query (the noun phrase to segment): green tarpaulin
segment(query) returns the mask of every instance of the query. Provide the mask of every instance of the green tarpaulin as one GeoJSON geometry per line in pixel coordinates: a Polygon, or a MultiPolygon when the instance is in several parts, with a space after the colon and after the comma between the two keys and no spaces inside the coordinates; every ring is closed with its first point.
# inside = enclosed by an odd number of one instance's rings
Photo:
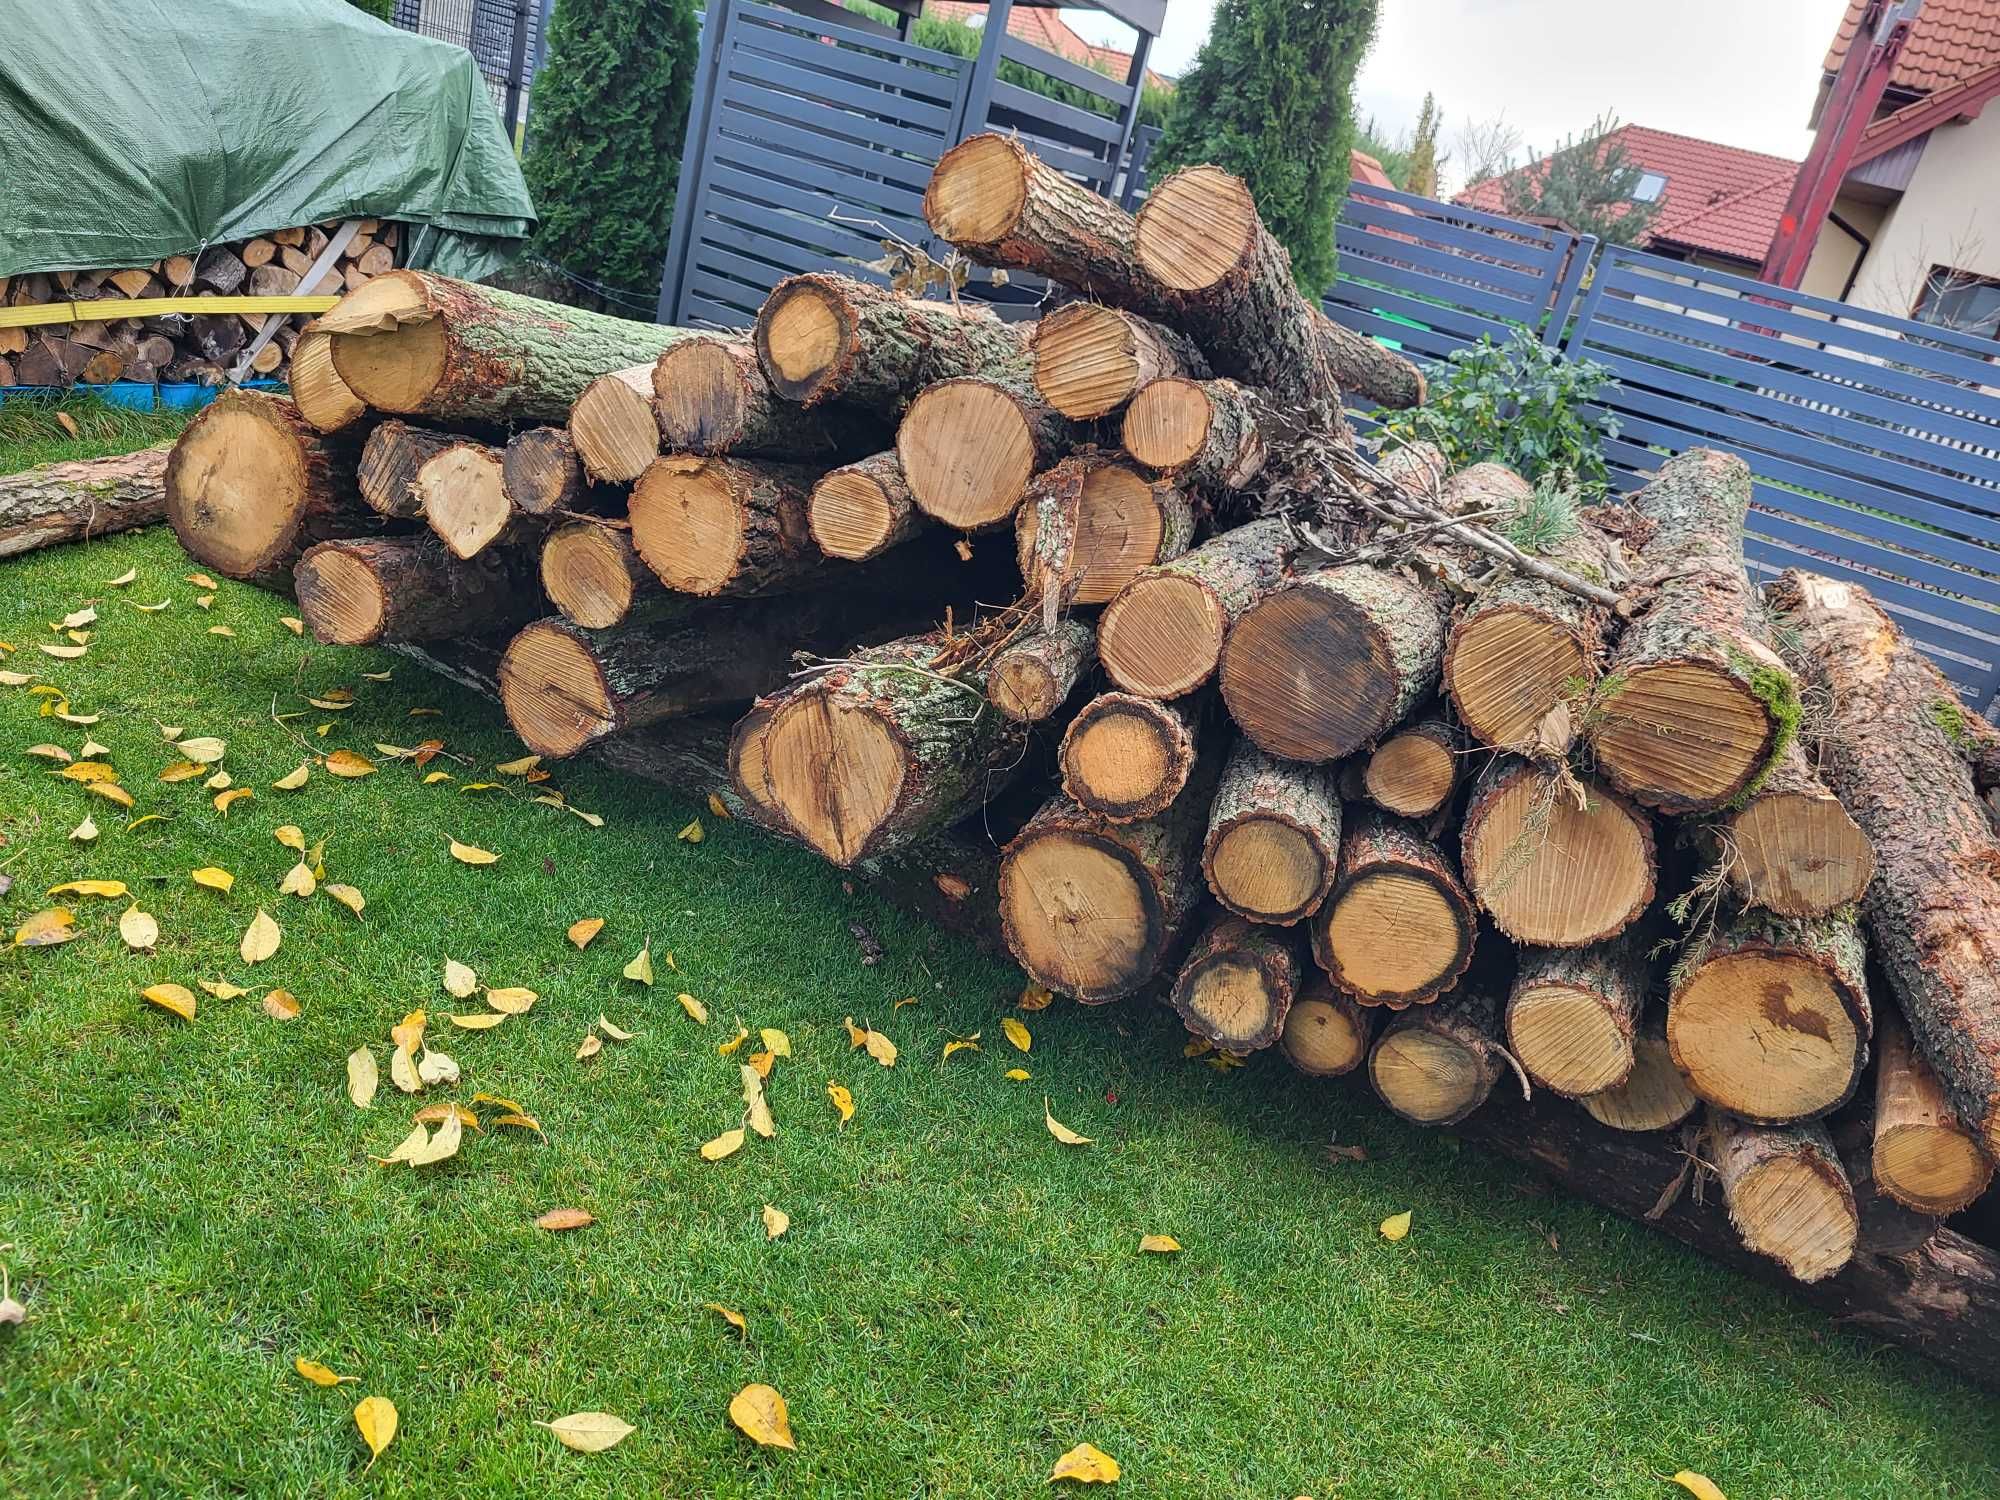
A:
{"type": "Polygon", "coordinates": [[[382,24],[342,0],[0,0],[0,274],[135,266],[291,226],[354,217],[396,219],[414,226],[403,262],[471,280],[509,262],[534,227],[533,206],[485,82],[468,51],[382,24]]]}

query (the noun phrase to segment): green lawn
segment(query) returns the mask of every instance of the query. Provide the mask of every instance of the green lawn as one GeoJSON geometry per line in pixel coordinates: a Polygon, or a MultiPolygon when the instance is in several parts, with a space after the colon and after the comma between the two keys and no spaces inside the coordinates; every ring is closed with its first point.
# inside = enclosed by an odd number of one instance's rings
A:
{"type": "Polygon", "coordinates": [[[64,880],[123,879],[161,926],[157,955],[127,954],[115,930],[125,901],[77,900],[82,939],[40,951],[0,949],[0,1240],[30,1320],[0,1334],[0,1492],[11,1495],[1032,1496],[1061,1452],[1089,1440],[1123,1463],[1121,1494],[1151,1496],[1671,1496],[1675,1469],[1704,1470],[1732,1497],[1991,1496],[2000,1486],[2000,1442],[1988,1398],[1916,1359],[1859,1339],[1659,1238],[1444,1138],[1399,1126],[1352,1086],[1308,1084],[1268,1057],[1226,1074],[1186,1058],[1172,1015],[1137,1007],[1039,1012],[1027,1058],[1000,1037],[1019,973],[889,910],[818,863],[679,799],[583,766],[554,780],[602,829],[527,798],[494,764],[519,753],[495,710],[385,653],[321,648],[285,629],[281,601],[225,582],[207,612],[165,529],[0,564],[0,638],[18,647],[5,664],[63,689],[88,728],[41,715],[28,687],[0,688],[0,916],[9,931],[64,880]],[[405,1135],[413,1105],[388,1085],[364,1113],[345,1096],[343,1057],[422,1005],[465,1076],[445,1097],[505,1094],[540,1116],[548,1138],[496,1130],[425,1171],[373,1164],[405,1135]],[[717,1053],[739,1024],[790,1033],[769,1086],[780,1134],[713,1164],[696,1147],[739,1121],[738,1058],[717,1053]],[[305,752],[443,737],[454,782],[425,785],[414,766],[272,791],[305,752]],[[478,1034],[445,1028],[444,960],[541,993],[533,1012],[478,1034]],[[220,816],[199,781],[163,786],[160,722],[228,740],[227,771],[255,796],[220,816]],[[294,856],[271,836],[284,823],[326,840],[326,875],[366,894],[366,917],[276,890],[294,856]],[[24,752],[96,736],[138,801],[125,813],[24,752]],[[799,1451],[756,1450],[725,1419],[731,1394],[756,1380],[787,1397],[799,1451]],[[639,1430],[609,1454],[570,1454],[534,1421],[590,1408],[616,1412],[639,1430]],[[140,1002],[142,986],[223,976],[252,989],[185,1022],[140,1002]],[[402,1433],[371,1470],[349,1415],[363,1393],[396,1401],[402,1433]],[[50,622],[93,602],[101,614],[83,660],[49,659],[50,622]],[[277,956],[252,969],[236,943],[260,905],[283,924],[277,956]],[[848,1048],[842,1016],[871,1021],[902,1049],[891,1070],[848,1048]],[[584,1063],[574,1053],[600,1012],[639,1035],[584,1063]],[[551,1236],[530,1221],[565,1204],[596,1214],[592,1228],[551,1236]],[[323,1391],[291,1372],[300,1354],[362,1379],[323,1391]],[[619,972],[649,936],[661,982],[649,992],[619,972]],[[1065,1149],[1043,1129],[1042,1098],[1096,1145],[1065,1149]],[[271,1020],[258,1000],[273,985],[297,995],[297,1020],[271,1020]],[[767,1201],[792,1215],[789,1234],[766,1243],[758,1213],[767,1201]],[[450,837],[500,853],[485,869],[448,858],[450,837]],[[827,1081],[853,1089],[855,1118],[838,1129],[827,1081]],[[206,864],[237,876],[226,896],[188,881],[206,864]],[[586,915],[607,921],[586,952],[563,938],[586,915]],[[1177,1236],[1180,1256],[1138,1255],[1144,1232],[1177,1236]],[[748,1315],[747,1343],[703,1307],[712,1301],[748,1315]],[[304,704],[342,686],[359,699],[345,714],[304,704]],[[1391,1245],[1376,1225],[1407,1208],[1415,1229],[1391,1245]],[[1331,1139],[1366,1145],[1365,1163],[1329,1161],[1331,1139]],[[985,1048],[940,1061],[945,1041],[978,1032],[985,1048]],[[682,987],[709,1005],[705,1028],[674,1003],[682,987]],[[863,968],[852,922],[887,955],[863,968]],[[67,837],[87,813],[103,832],[91,847],[67,837]],[[704,842],[674,838],[699,813],[704,842]]]}

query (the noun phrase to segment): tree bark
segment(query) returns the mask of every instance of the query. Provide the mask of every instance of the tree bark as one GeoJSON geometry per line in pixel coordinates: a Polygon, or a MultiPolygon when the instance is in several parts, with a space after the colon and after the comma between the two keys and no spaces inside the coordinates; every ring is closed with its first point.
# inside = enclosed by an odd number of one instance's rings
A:
{"type": "Polygon", "coordinates": [[[1335,984],[1364,1004],[1398,1008],[1431,1003],[1463,977],[1472,956],[1476,926],[1472,905],[1448,859],[1414,825],[1371,812],[1355,812],[1346,819],[1334,887],[1310,923],[1314,958],[1335,984]]]}
{"type": "Polygon", "coordinates": [[[1390,814],[1422,820],[1433,816],[1449,803],[1456,788],[1463,755],[1458,731],[1442,718],[1422,718],[1391,735],[1373,749],[1362,772],[1363,786],[1371,801],[1390,814]]]}
{"type": "Polygon", "coordinates": [[[400,270],[371,280],[319,319],[319,326],[332,335],[335,368],[358,397],[381,410],[448,421],[563,422],[587,384],[604,373],[650,361],[692,331],[620,319],[418,271],[400,270]]]}
{"type": "Polygon", "coordinates": [[[1989,1155],[2000,1156],[2000,843],[1979,800],[1968,761],[1979,741],[1963,727],[1971,720],[1945,679],[1859,587],[1789,571],[1770,589],[1770,602],[1794,636],[1800,661],[1831,703],[1821,730],[1828,753],[1821,772],[1873,846],[1878,869],[1861,902],[1877,956],[1915,1037],[1917,1051],[1938,1074],[1954,1114],[1978,1132],[1989,1155]]]}
{"type": "Polygon", "coordinates": [[[1741,535],[1752,489],[1749,469],[1742,460],[1713,450],[1695,448],[1667,462],[1631,504],[1656,527],[1638,558],[1639,612],[1620,641],[1592,707],[1594,747],[1598,766],[1614,788],[1667,813],[1703,812],[1725,806],[1753,787],[1790,741],[1800,711],[1793,677],[1763,639],[1758,602],[1745,574],[1741,535]]]}
{"type": "Polygon", "coordinates": [[[400,520],[422,520],[424,513],[423,501],[414,485],[424,462],[464,440],[456,434],[418,427],[396,419],[387,419],[371,430],[362,448],[356,481],[363,500],[382,517],[400,520]]]}
{"type": "Polygon", "coordinates": [[[1761,1127],[1718,1111],[1711,1111],[1707,1127],[1708,1153],[1721,1182],[1729,1217],[1749,1249],[1772,1258],[1797,1280],[1810,1284],[1834,1275],[1852,1259],[1859,1232],[1859,1218],[1852,1189],[1825,1128],[1813,1123],[1761,1127]]]}
{"type": "Polygon", "coordinates": [[[1045,600],[1055,600],[1062,606],[1103,604],[1115,597],[1142,569],[1184,555],[1192,539],[1197,518],[1192,494],[1174,483],[1149,480],[1125,463],[1093,449],[1073,455],[1033,478],[1015,517],[1017,557],[1024,581],[1045,600]]]}
{"type": "Polygon", "coordinates": [[[1203,869],[1209,889],[1227,909],[1254,921],[1288,926],[1315,913],[1333,886],[1340,855],[1342,813],[1334,769],[1277,760],[1240,739],[1231,750],[1211,804],[1203,854],[1203,869]]]}
{"type": "Polygon", "coordinates": [[[1149,698],[1113,691],[1097,695],[1076,714],[1062,738],[1059,755],[1062,790],[1081,806],[1117,824],[1156,816],[1180,795],[1194,766],[1197,750],[1197,722],[1194,714],[1149,698]]]}
{"type": "Polygon", "coordinates": [[[1416,1125],[1451,1126],[1462,1121],[1486,1103],[1503,1068],[1498,1037],[1500,1006],[1494,995],[1468,990],[1392,1017],[1369,1052],[1369,1079],[1378,1097],[1395,1113],[1416,1125]]]}
{"type": "Polygon", "coordinates": [[[427,536],[327,541],[308,549],[294,569],[296,595],[305,624],[321,643],[358,646],[390,641],[423,641],[513,629],[542,613],[546,604],[533,584],[531,565],[522,557],[491,552],[472,562],[457,560],[437,537],[427,536]]]}
{"type": "Polygon", "coordinates": [[[851,561],[867,561],[917,533],[928,522],[911,493],[895,451],[885,451],[829,471],[814,484],[808,506],[809,531],[826,556],[851,561]]]}
{"type": "Polygon", "coordinates": [[[1035,385],[1052,407],[1072,420],[1089,421],[1112,415],[1153,382],[1169,377],[1206,378],[1210,372],[1205,355],[1183,335],[1137,315],[1088,301],[1069,303],[1044,317],[1036,327],[1032,343],[1035,385]]]}
{"type": "Polygon", "coordinates": [[[887,435],[867,412],[811,409],[778,395],[763,371],[749,336],[700,335],[666,350],[653,367],[652,385],[661,436],[667,451],[829,463],[880,448],[887,435]]]}
{"type": "Polygon", "coordinates": [[[642,558],[669,588],[700,596],[749,596],[785,590],[827,565],[824,556],[812,540],[808,521],[809,491],[819,475],[812,469],[744,459],[712,459],[675,455],[656,459],[635,484],[629,503],[633,542],[642,558]]]}
{"type": "Polygon", "coordinates": [[[162,444],[132,453],[105,458],[45,465],[0,477],[0,560],[59,543],[92,538],[158,522],[166,513],[165,476],[169,445],[162,444]]]}
{"type": "Polygon", "coordinates": [[[1236,618],[1222,649],[1219,673],[1224,701],[1238,726],[1267,753],[1307,761],[1337,760],[1376,742],[1437,686],[1447,617],[1441,593],[1401,575],[1366,565],[1352,565],[1311,573],[1274,587],[1236,618]]]}
{"type": "Polygon", "coordinates": [[[1780,1124],[1819,1116],[1845,1103],[1853,1095],[1868,1054],[1871,1014],[1864,972],[1865,950],[1851,914],[1809,920],[1778,917],[1751,909],[1689,942],[1673,972],[1666,1033],[1674,1061],[1693,1091],[1710,1104],[1758,1124],[1780,1124]]]}
{"type": "Polygon", "coordinates": [[[1873,848],[1837,798],[1825,786],[1797,742],[1788,745],[1746,804],[1725,813],[1709,846],[1714,847],[1727,878],[1741,900],[1788,917],[1819,917],[1861,899],[1875,873],[1873,848]]]}
{"type": "Polygon", "coordinates": [[[565,415],[566,431],[589,479],[602,483],[628,483],[636,480],[661,453],[661,434],[652,384],[653,365],[648,364],[612,371],[590,380],[565,415]]]}
{"type": "Polygon", "coordinates": [[[1951,1110],[1935,1072],[1913,1050],[1910,1034],[1900,1015],[1892,1010],[1883,1015],[1877,1033],[1877,1069],[1871,1158],[1873,1183],[1897,1202],[1917,1212],[1938,1218],[1959,1211],[1983,1195],[1991,1183],[1995,1166],[1982,1150],[1976,1136],[1951,1110]]]}
{"type": "Polygon", "coordinates": [[[1286,929],[1253,923],[1229,913],[1216,913],[1196,940],[1172,987],[1171,1002],[1190,1032],[1233,1056],[1244,1056],[1277,1042],[1302,977],[1294,934],[1286,929]]]}
{"type": "Polygon", "coordinates": [[[895,447],[910,491],[921,511],[946,524],[969,532],[1010,521],[1032,476],[1063,456],[1077,440],[1081,431],[1047,404],[1034,389],[1023,368],[1009,373],[945,380],[928,385],[910,403],[897,429],[895,447]]]}
{"type": "Polygon", "coordinates": [[[1003,323],[981,306],[916,300],[867,283],[823,272],[788,278],[772,290],[759,313],[754,334],[757,358],[776,395],[809,408],[828,401],[890,417],[899,415],[920,390],[944,380],[991,375],[1026,377],[1030,365],[1020,329],[1003,323]]]}
{"type": "Polygon", "coordinates": [[[1248,487],[1263,474],[1273,452],[1282,452],[1302,420],[1295,414],[1281,413],[1266,394],[1231,380],[1170,377],[1154,381],[1139,392],[1126,411],[1121,426],[1121,441],[1134,458],[1194,489],[1239,491],[1248,487]]]}
{"type": "Polygon", "coordinates": [[[1279,1048],[1294,1068],[1310,1077],[1334,1077],[1352,1072],[1366,1059],[1377,1010],[1361,1006],[1330,983],[1323,975],[1314,970],[1303,982],[1303,988],[1286,1015],[1279,1048]]]}
{"type": "Polygon", "coordinates": [[[1583,948],[1523,948],[1504,1018],[1510,1049],[1532,1079],[1568,1098],[1584,1098],[1624,1084],[1635,1068],[1637,1024],[1646,1002],[1649,976],[1645,942],[1630,932],[1620,938],[1583,948]]]}
{"type": "Polygon", "coordinates": [[[586,503],[587,478],[566,427],[547,426],[527,429],[513,435],[506,444],[502,461],[502,488],[510,505],[523,515],[544,516],[572,510],[586,503]]]}
{"type": "Polygon", "coordinates": [[[629,523],[591,518],[572,521],[551,532],[541,548],[540,577],[544,593],[568,621],[589,629],[607,629],[685,613],[695,604],[692,596],[668,590],[638,554],[631,538],[629,523]]]}
{"type": "Polygon", "coordinates": [[[1001,714],[1019,723],[1032,724],[1048,720],[1062,707],[1085,672],[1094,664],[1096,644],[1092,624],[1078,618],[1061,619],[1053,633],[1034,628],[996,654],[988,666],[987,699],[1001,714]]]}

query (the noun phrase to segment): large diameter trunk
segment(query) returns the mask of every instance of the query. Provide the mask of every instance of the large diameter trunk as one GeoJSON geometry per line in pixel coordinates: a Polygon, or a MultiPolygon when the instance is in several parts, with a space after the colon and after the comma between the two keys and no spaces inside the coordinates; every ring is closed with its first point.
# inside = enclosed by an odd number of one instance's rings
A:
{"type": "Polygon", "coordinates": [[[825,567],[824,557],[812,541],[808,521],[809,491],[818,475],[811,469],[752,460],[703,458],[675,455],[654,460],[636,484],[629,501],[633,541],[643,559],[669,588],[700,596],[745,596],[782,589],[825,567]]]}
{"type": "Polygon", "coordinates": [[[106,458],[51,464],[0,477],[0,560],[59,543],[88,539],[157,522],[167,513],[165,478],[169,449],[163,445],[106,458]]]}
{"type": "Polygon", "coordinates": [[[533,566],[519,555],[494,552],[470,562],[458,559],[434,536],[339,540],[317,544],[301,557],[293,576],[303,622],[323,643],[353,646],[446,639],[513,629],[544,612],[545,602],[533,581],[533,566]]]}
{"type": "Polygon", "coordinates": [[[1414,825],[1371,812],[1355,812],[1346,819],[1334,888],[1310,924],[1314,959],[1336,984],[1363,1004],[1399,1008],[1430,1003],[1460,980],[1471,961],[1476,929],[1473,907],[1447,857],[1414,825]]]}
{"type": "Polygon", "coordinates": [[[827,463],[879,447],[886,435],[866,413],[803,407],[775,391],[760,365],[751,340],[744,336],[704,335],[675,345],[661,355],[651,376],[659,429],[666,450],[712,456],[732,455],[827,463]]]}
{"type": "Polygon", "coordinates": [[[1865,951],[1851,913],[1809,920],[1785,918],[1750,910],[1690,942],[1677,964],[1668,1010],[1667,1035],[1673,1058],[1694,1092],[1711,1104],[1757,1123],[1777,1124],[1816,1117],[1845,1103],[1853,1095],[1868,1054],[1871,1013],[1865,977],[1865,951]]]}
{"type": "Polygon", "coordinates": [[[1175,483],[1149,479],[1128,464],[1091,450],[1069,457],[1033,479],[1016,514],[1016,553],[1024,580],[1045,599],[1054,598],[1063,606],[1104,604],[1116,596],[1142,570],[1185,554],[1195,531],[1196,511],[1193,495],[1175,483]]]}
{"type": "Polygon", "coordinates": [[[508,422],[562,422],[588,382],[605,373],[651,360],[691,331],[611,317],[419,271],[399,270],[367,282],[318,320],[318,327],[333,335],[333,360],[338,373],[359,398],[380,410],[447,421],[508,422]]]}
{"type": "Polygon", "coordinates": [[[1363,564],[1311,573],[1270,591],[1244,611],[1230,630],[1222,652],[1219,672],[1223,697],[1232,718],[1261,749],[1284,758],[1312,761],[1336,760],[1374,743],[1436,687],[1443,652],[1446,615],[1440,594],[1404,576],[1363,564]]]}
{"type": "Polygon", "coordinates": [[[913,498],[924,513],[952,527],[970,531],[1003,524],[1011,518],[1032,477],[1067,452],[1079,431],[1044,401],[1023,374],[964,378],[930,384],[912,401],[897,428],[895,447],[913,498]]]}
{"type": "Polygon", "coordinates": [[[1449,1126],[1458,1124],[1486,1102],[1504,1067],[1499,1032],[1500,1005],[1495,996],[1473,990],[1392,1017],[1374,1044],[1369,1057],[1369,1080],[1379,1098],[1395,1113],[1418,1125],[1449,1126]]]}
{"type": "Polygon", "coordinates": [[[1302,975],[1295,936],[1289,930],[1253,923],[1229,913],[1217,913],[1197,938],[1172,987],[1170,1001],[1190,1032],[1232,1055],[1243,1056],[1274,1044],[1282,1031],[1302,975]]]}
{"type": "Polygon", "coordinates": [[[1992,1180],[1995,1165],[1981,1148],[1978,1139],[1951,1110],[1935,1072],[1914,1052],[1907,1026],[1893,1010],[1882,1017],[1877,1034],[1877,1070],[1871,1158],[1874,1184],[1903,1206],[1930,1216],[1946,1216],[1968,1206],[1985,1192],[1992,1180]]]}
{"type": "Polygon", "coordinates": [[[1841,1270],[1854,1255],[1860,1227],[1854,1193],[1830,1138],[1821,1126],[1811,1123],[1763,1127],[1715,1110],[1706,1127],[1708,1156],[1720,1179],[1729,1216],[1749,1249],[1777,1261],[1791,1276],[1804,1283],[1820,1282],[1841,1270]]]}
{"type": "Polygon", "coordinates": [[[1631,503],[1656,529],[1637,560],[1640,612],[1624,632],[1591,707],[1592,739],[1597,766],[1614,787],[1648,806],[1673,814],[1715,810],[1753,786],[1790,740],[1800,709],[1793,677],[1764,640],[1760,606],[1746,576],[1741,535],[1751,494],[1751,474],[1743,460],[1710,449],[1693,449],[1667,462],[1631,503]]]}
{"type": "Polygon", "coordinates": [[[1963,727],[1968,716],[1947,681],[1860,588],[1790,571],[1771,588],[1769,601],[1791,633],[1806,671],[1825,691],[1829,707],[1822,731],[1830,751],[1821,772],[1872,845],[1878,869],[1861,902],[1875,953],[1915,1037],[1917,1051],[1936,1072],[1954,1113],[1980,1135],[1989,1155],[2000,1156],[2000,845],[1978,796],[1968,760],[1976,738],[1963,727]]]}
{"type": "Polygon", "coordinates": [[[229,577],[285,588],[300,553],[319,540],[379,533],[382,520],[362,500],[354,480],[355,443],[319,434],[288,400],[239,391],[227,394],[200,412],[172,448],[164,477],[167,517],[184,549],[200,563],[229,577]]]}
{"type": "Polygon", "coordinates": [[[1631,933],[1609,942],[1579,949],[1523,949],[1504,1017],[1510,1049],[1531,1078],[1570,1098],[1588,1097],[1625,1084],[1635,1066],[1638,1019],[1645,1005],[1649,976],[1645,944],[1631,933]]]}
{"type": "Polygon", "coordinates": [[[1207,359],[1191,341],[1174,331],[1129,312],[1081,300],[1063,306],[1040,320],[1033,336],[1034,378],[1039,392],[1062,414],[1080,422],[1112,415],[1151,384],[1166,377],[1207,376],[1207,359]]]}
{"type": "Polygon", "coordinates": [[[1799,745],[1788,745],[1773,768],[1744,805],[1721,816],[1714,841],[1725,875],[1741,900],[1787,916],[1810,917],[1823,915],[1862,899],[1876,868],[1872,846],[1843,806],[1823,782],[1799,745]]]}
{"type": "Polygon", "coordinates": [[[1340,854],[1342,814],[1335,769],[1276,760],[1242,739],[1233,746],[1212,800],[1203,851],[1203,868],[1209,888],[1226,908],[1253,921],[1289,925],[1315,913],[1333,886],[1340,854]]]}

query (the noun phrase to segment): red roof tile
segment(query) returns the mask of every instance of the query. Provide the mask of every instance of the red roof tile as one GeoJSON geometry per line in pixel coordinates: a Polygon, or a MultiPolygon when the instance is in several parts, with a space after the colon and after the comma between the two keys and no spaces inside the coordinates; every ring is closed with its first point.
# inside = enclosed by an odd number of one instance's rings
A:
{"type": "MultiPolygon", "coordinates": [[[[1109,77],[1122,83],[1130,69],[1132,53],[1090,43],[1063,21],[1057,9],[1016,5],[1010,12],[1008,32],[1013,37],[1072,61],[1105,73],[1109,77]]],[[[971,23],[976,17],[982,20],[987,5],[959,0],[927,0],[925,12],[939,19],[971,23]]],[[[1148,67],[1146,81],[1154,86],[1171,88],[1173,81],[1148,67]]]]}
{"type": "MultiPolygon", "coordinates": [[[[1624,126],[1612,134],[1633,164],[1667,178],[1661,208],[1641,245],[1666,245],[1760,263],[1774,233],[1799,165],[1784,158],[1639,126],[1624,126]]],[[[1493,179],[1458,195],[1457,202],[1491,212],[1506,213],[1504,179],[1493,179]]]]}
{"type": "MultiPolygon", "coordinates": [[[[1891,76],[1890,87],[1918,93],[1948,87],[2000,62],[2000,0],[1924,0],[1891,76]]],[[[1851,0],[1823,63],[1827,74],[1837,71],[1858,29],[1867,0],[1851,0]]]]}

